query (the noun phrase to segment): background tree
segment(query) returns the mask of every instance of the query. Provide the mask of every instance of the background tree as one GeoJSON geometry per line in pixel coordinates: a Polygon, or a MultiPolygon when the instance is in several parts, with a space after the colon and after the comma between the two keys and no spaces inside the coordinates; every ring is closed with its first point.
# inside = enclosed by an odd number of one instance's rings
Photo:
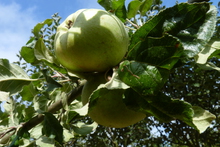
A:
{"type": "MultiPolygon", "coordinates": [[[[0,81],[0,98],[2,105],[0,127],[1,132],[0,136],[2,145],[17,146],[127,146],[170,146],[215,146],[219,145],[218,139],[219,135],[219,52],[219,31],[218,18],[216,21],[216,10],[207,3],[199,3],[190,5],[186,4],[182,4],[166,9],[161,5],[162,1],[131,1],[126,9],[123,0],[119,1],[109,1],[99,0],[98,2],[107,10],[116,14],[130,29],[131,43],[129,53],[126,59],[119,68],[120,69],[130,64],[130,60],[140,61],[151,65],[155,65],[163,75],[164,83],[163,87],[153,91],[159,92],[159,96],[146,95],[141,92],[141,87],[132,83],[127,83],[126,78],[133,78],[128,73],[124,72],[119,73],[122,81],[131,86],[126,92],[134,96],[137,101],[129,97],[127,103],[131,101],[138,105],[129,105],[129,107],[137,111],[143,111],[150,116],[138,123],[128,127],[120,129],[98,126],[87,115],[86,107],[82,107],[80,96],[84,80],[70,75],[55,59],[53,41],[60,18],[58,14],[54,14],[52,18],[36,25],[32,31],[33,35],[27,43],[21,50],[18,56],[20,60],[16,64],[10,64],[7,59],[0,59],[1,74],[0,81]],[[191,105],[200,107],[194,107],[194,113],[199,115],[206,114],[206,116],[198,117],[202,123],[212,123],[208,129],[182,115],[183,110],[189,112],[188,105],[191,111],[191,105]],[[172,50],[166,57],[161,56],[155,59],[148,55],[150,53],[149,47],[155,50],[152,54],[159,56],[163,51],[172,50]],[[176,109],[172,108],[176,105],[183,106],[176,109]],[[181,112],[173,115],[173,110],[181,112]],[[217,117],[213,122],[213,113],[217,117]],[[138,56],[141,51],[145,56],[138,56]],[[187,46],[191,46],[192,50],[188,49],[187,46]],[[136,40],[141,37],[144,40],[136,40]],[[181,54],[177,51],[184,51],[181,54]],[[133,46],[138,44],[138,48],[133,46]],[[158,60],[163,63],[157,63],[158,60]],[[202,35],[206,36],[201,39],[202,35]],[[218,27],[213,29],[215,25],[218,27]],[[160,53],[156,51],[160,49],[160,53]],[[212,114],[208,113],[208,109],[212,114]],[[148,110],[149,107],[153,109],[148,110]]],[[[130,69],[134,73],[138,76],[142,77],[130,69]]],[[[144,84],[148,85],[148,81],[144,84]]]]}

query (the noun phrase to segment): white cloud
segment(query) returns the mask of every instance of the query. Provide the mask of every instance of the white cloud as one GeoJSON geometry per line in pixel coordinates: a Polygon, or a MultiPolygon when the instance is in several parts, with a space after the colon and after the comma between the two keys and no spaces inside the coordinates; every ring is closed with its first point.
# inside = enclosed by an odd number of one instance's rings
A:
{"type": "Polygon", "coordinates": [[[8,5],[5,5],[0,3],[0,52],[0,58],[6,58],[10,60],[10,62],[18,61],[18,59],[16,56],[23,45],[25,45],[31,35],[31,30],[37,23],[37,21],[34,14],[35,7],[29,8],[22,8],[19,4],[15,3],[12,3],[8,5]]]}

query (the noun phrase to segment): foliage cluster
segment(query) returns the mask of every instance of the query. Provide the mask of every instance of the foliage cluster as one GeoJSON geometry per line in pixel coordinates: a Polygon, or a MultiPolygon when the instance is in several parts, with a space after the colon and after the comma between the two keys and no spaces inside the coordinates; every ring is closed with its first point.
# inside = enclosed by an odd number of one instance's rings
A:
{"type": "MultiPolygon", "coordinates": [[[[125,7],[125,0],[97,0],[100,5],[120,18],[130,30],[130,43],[129,50],[125,58],[114,72],[117,76],[111,80],[128,85],[124,87],[115,85],[114,88],[123,90],[124,101],[129,108],[146,114],[148,117],[136,124],[122,129],[109,128],[100,126],[87,117],[88,107],[82,107],[80,96],[85,81],[73,75],[60,65],[55,56],[53,42],[57,27],[61,18],[56,14],[43,22],[36,25],[32,31],[33,35],[27,43],[20,51],[19,60],[16,64],[9,63],[8,59],[0,59],[0,100],[2,105],[0,127],[0,143],[5,146],[81,146],[85,145],[102,146],[129,146],[153,146],[157,145],[208,146],[219,144],[219,98],[220,94],[219,87],[220,82],[219,75],[219,53],[220,45],[219,36],[220,32],[219,25],[219,18],[217,18],[217,9],[209,3],[204,2],[191,4],[181,3],[169,8],[161,7],[161,0],[133,0],[125,7]]],[[[104,95],[99,95],[92,93],[91,102],[97,100],[104,95]]],[[[114,92],[111,88],[105,88],[96,89],[97,93],[103,90],[114,92]]],[[[91,107],[96,103],[90,103],[91,107]]]]}

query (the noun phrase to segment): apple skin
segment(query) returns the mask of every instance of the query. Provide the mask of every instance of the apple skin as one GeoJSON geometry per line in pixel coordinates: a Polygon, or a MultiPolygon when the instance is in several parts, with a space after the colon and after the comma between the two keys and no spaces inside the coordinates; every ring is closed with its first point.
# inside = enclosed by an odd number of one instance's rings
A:
{"type": "Polygon", "coordinates": [[[107,79],[105,77],[105,73],[95,73],[91,75],[87,78],[87,81],[84,86],[82,91],[81,100],[83,105],[85,105],[89,102],[89,98],[92,92],[101,84],[105,84],[107,81],[107,79]]]}
{"type": "Polygon", "coordinates": [[[136,123],[140,121],[146,117],[146,115],[142,113],[134,111],[128,108],[124,102],[123,101],[122,94],[123,96],[124,91],[120,89],[114,89],[114,92],[109,92],[111,91],[106,90],[104,94],[103,92],[101,97],[97,99],[95,104],[91,104],[90,99],[91,94],[102,84],[104,84],[108,82],[106,79],[104,74],[98,74],[94,75],[88,79],[83,89],[81,97],[83,105],[85,105],[89,102],[89,107],[88,116],[93,120],[99,124],[107,127],[120,128],[126,127],[136,123]]]}
{"type": "Polygon", "coordinates": [[[105,96],[101,98],[96,102],[95,106],[90,106],[89,109],[88,115],[90,116],[92,120],[96,121],[98,124],[109,127],[118,128],[122,128],[127,127],[136,123],[142,120],[146,117],[146,115],[142,113],[134,111],[128,108],[124,102],[123,101],[122,97],[123,91],[119,89],[116,89],[114,93],[106,91],[105,96]]]}
{"type": "Polygon", "coordinates": [[[65,21],[58,26],[56,35],[54,43],[56,56],[60,63],[70,71],[74,73],[75,72],[101,72],[106,71],[120,63],[127,51],[129,43],[129,37],[123,23],[114,15],[106,11],[97,9],[81,9],[67,17],[65,21]]]}

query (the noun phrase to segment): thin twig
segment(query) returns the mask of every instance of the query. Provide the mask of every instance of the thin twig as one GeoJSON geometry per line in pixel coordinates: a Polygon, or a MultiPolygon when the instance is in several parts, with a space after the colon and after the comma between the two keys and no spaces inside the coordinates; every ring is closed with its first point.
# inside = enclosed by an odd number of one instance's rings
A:
{"type": "Polygon", "coordinates": [[[131,25],[138,29],[139,27],[139,26],[128,19],[126,19],[131,25]]]}

